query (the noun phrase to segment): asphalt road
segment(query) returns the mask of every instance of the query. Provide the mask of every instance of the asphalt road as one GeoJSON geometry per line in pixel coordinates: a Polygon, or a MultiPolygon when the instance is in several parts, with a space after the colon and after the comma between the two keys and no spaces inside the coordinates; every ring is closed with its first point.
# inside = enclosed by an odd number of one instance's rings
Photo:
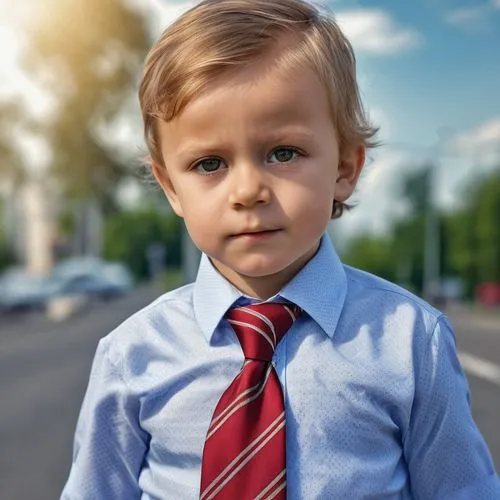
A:
{"type": "MultiPolygon", "coordinates": [[[[0,500],[54,500],[58,498],[67,475],[71,457],[72,439],[77,416],[87,381],[92,359],[98,339],[111,330],[134,311],[145,305],[162,292],[159,288],[145,288],[126,298],[105,304],[93,306],[91,311],[84,312],[60,324],[49,323],[39,316],[17,319],[0,318],[0,500]]],[[[458,345],[463,365],[466,369],[471,389],[473,414],[490,448],[498,470],[500,470],[500,434],[498,428],[500,409],[500,319],[489,319],[475,316],[461,310],[454,310],[449,312],[456,329],[458,345]]]]}

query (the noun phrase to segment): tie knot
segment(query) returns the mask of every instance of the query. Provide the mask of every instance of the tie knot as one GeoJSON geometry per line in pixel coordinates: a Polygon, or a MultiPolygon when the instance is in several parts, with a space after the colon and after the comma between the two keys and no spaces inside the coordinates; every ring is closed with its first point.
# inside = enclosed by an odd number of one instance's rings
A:
{"type": "Polygon", "coordinates": [[[301,312],[300,308],[292,304],[274,303],[265,303],[232,308],[226,315],[229,322],[232,326],[241,344],[245,358],[270,362],[277,344],[292,325],[301,312]]]}

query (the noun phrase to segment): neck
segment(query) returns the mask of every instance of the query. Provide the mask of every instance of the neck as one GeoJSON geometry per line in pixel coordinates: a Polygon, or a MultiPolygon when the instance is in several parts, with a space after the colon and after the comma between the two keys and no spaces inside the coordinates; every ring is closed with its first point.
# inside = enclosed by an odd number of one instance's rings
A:
{"type": "Polygon", "coordinates": [[[311,250],[285,268],[275,273],[262,276],[250,276],[242,274],[226,266],[222,263],[214,259],[210,259],[213,265],[229,282],[245,295],[261,300],[267,300],[280,292],[287,283],[291,281],[296,274],[307,264],[316,253],[319,248],[319,241],[311,250]]]}

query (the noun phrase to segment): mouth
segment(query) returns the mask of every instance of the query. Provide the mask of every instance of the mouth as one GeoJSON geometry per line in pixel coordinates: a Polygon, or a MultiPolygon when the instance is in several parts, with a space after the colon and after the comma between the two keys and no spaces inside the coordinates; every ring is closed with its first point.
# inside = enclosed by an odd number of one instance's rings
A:
{"type": "Polygon", "coordinates": [[[240,237],[255,238],[263,238],[269,236],[271,236],[283,230],[279,229],[266,229],[262,228],[264,229],[260,229],[244,231],[235,234],[230,237],[236,238],[240,237]]]}

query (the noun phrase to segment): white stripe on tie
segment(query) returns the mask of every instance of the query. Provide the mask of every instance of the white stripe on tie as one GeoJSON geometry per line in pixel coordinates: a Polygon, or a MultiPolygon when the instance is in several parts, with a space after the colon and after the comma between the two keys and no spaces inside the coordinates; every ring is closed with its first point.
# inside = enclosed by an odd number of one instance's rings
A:
{"type": "Polygon", "coordinates": [[[236,411],[258,398],[263,391],[265,387],[270,374],[272,369],[272,365],[270,363],[267,369],[264,380],[260,389],[256,394],[242,401],[225,416],[222,421],[218,423],[216,427],[210,430],[206,437],[206,441],[233,415],[236,411]]]}
{"type": "MultiPolygon", "coordinates": [[[[263,499],[266,494],[283,478],[286,472],[286,469],[284,469],[268,484],[269,485],[264,488],[254,500],[259,500],[263,499]]],[[[285,483],[286,485],[286,481],[285,479],[285,483]]]]}
{"type": "Polygon", "coordinates": [[[232,461],[202,493],[200,500],[207,498],[207,500],[213,499],[216,494],[248,463],[280,430],[284,428],[285,424],[284,416],[286,412],[282,412],[264,432],[260,435],[232,461]],[[236,463],[244,457],[244,459],[235,467],[236,463]],[[220,483],[214,491],[210,492],[218,483],[220,483]]]}
{"type": "Polygon", "coordinates": [[[240,371],[236,377],[235,376],[235,380],[239,378],[240,378],[244,371],[244,368],[250,363],[254,361],[250,359],[246,359],[243,364],[243,365],[240,370],[240,371]]]}
{"type": "Polygon", "coordinates": [[[262,330],[256,326],[249,323],[228,319],[229,323],[250,328],[250,329],[255,331],[264,337],[271,346],[273,350],[273,352],[275,347],[269,336],[262,330]]]}
{"type": "Polygon", "coordinates": [[[255,385],[244,391],[235,398],[217,417],[213,419],[211,425],[210,424],[210,429],[229,411],[244,397],[248,395],[256,390],[260,387],[261,383],[260,381],[259,383],[255,385]]]}
{"type": "Polygon", "coordinates": [[[296,319],[296,317],[293,312],[289,307],[285,305],[284,308],[290,315],[292,319],[293,323],[296,319]]]}
{"type": "Polygon", "coordinates": [[[240,310],[244,311],[262,320],[270,329],[273,335],[274,339],[274,346],[276,346],[277,340],[275,329],[275,328],[272,322],[267,317],[260,313],[246,307],[241,307],[240,310]]]}
{"type": "Polygon", "coordinates": [[[286,479],[269,497],[268,496],[266,500],[271,500],[281,491],[286,487],[286,479]]]}

